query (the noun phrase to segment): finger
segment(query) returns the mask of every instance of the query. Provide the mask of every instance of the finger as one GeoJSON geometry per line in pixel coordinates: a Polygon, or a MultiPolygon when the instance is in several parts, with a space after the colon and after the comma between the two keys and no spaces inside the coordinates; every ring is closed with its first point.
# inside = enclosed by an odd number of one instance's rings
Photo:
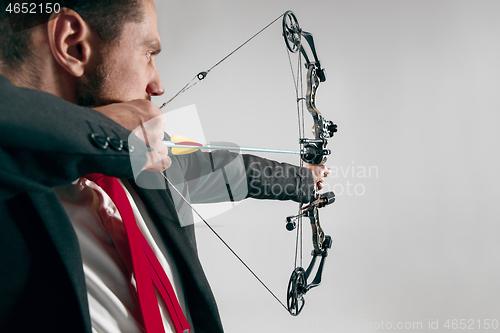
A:
{"type": "Polygon", "coordinates": [[[167,168],[171,166],[171,159],[169,156],[165,156],[161,159],[156,158],[154,161],[152,159],[151,162],[147,163],[143,170],[155,172],[156,171],[163,171],[167,169],[167,168]]]}
{"type": "Polygon", "coordinates": [[[153,165],[154,170],[152,171],[163,171],[167,169],[171,165],[171,161],[170,157],[167,156],[167,157],[159,161],[153,165]]]}
{"type": "Polygon", "coordinates": [[[317,186],[320,191],[323,187],[323,179],[321,179],[317,182],[317,186]]]}
{"type": "Polygon", "coordinates": [[[167,120],[167,115],[163,113],[162,114],[159,118],[161,122],[162,128],[165,124],[166,126],[167,120]]]}
{"type": "Polygon", "coordinates": [[[323,177],[326,177],[324,178],[329,177],[327,176],[331,173],[331,169],[329,168],[325,168],[325,169],[323,173],[323,177]]]}
{"type": "Polygon", "coordinates": [[[167,121],[166,115],[162,113],[162,114],[154,118],[147,121],[147,122],[143,123],[132,132],[136,135],[148,145],[151,146],[159,145],[159,144],[164,138],[164,126],[167,121]]]}

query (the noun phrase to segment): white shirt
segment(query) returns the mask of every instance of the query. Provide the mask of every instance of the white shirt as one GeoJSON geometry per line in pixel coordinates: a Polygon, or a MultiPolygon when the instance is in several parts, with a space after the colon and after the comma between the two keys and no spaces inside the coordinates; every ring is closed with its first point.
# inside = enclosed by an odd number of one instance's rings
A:
{"type": "MultiPolygon", "coordinates": [[[[76,232],[81,249],[93,332],[104,333],[133,333],[146,332],[141,323],[142,319],[140,306],[136,297],[135,281],[128,281],[128,271],[108,231],[109,222],[103,223],[106,218],[114,223],[123,223],[116,207],[107,194],[95,183],[85,178],[81,178],[73,184],[55,189],[65,209],[76,232]]],[[[132,189],[125,186],[121,183],[127,195],[139,228],[148,242],[166,273],[178,298],[181,308],[188,319],[189,314],[185,305],[184,295],[182,291],[182,284],[176,270],[174,262],[163,242],[154,242],[160,237],[142,202],[132,189]]],[[[157,296],[165,330],[168,333],[176,331],[161,297],[157,291],[157,296]]]]}

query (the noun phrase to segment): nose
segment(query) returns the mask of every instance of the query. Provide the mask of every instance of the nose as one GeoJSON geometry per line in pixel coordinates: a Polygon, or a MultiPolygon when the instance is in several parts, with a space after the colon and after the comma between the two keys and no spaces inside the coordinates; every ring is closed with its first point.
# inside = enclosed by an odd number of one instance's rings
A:
{"type": "Polygon", "coordinates": [[[155,74],[153,78],[148,85],[146,89],[147,94],[150,96],[161,96],[164,92],[164,91],[159,75],[157,71],[155,71],[155,74]]]}

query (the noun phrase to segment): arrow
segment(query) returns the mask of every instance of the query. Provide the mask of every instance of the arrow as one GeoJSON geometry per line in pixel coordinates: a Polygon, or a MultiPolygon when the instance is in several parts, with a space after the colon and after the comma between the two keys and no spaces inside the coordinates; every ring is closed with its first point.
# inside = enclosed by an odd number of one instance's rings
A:
{"type": "Polygon", "coordinates": [[[201,149],[208,149],[223,150],[238,151],[261,152],[272,153],[295,154],[302,154],[298,151],[264,148],[252,147],[234,146],[217,144],[202,144],[178,135],[171,136],[171,141],[164,140],[163,142],[167,147],[172,148],[172,154],[177,155],[189,154],[201,149]]]}

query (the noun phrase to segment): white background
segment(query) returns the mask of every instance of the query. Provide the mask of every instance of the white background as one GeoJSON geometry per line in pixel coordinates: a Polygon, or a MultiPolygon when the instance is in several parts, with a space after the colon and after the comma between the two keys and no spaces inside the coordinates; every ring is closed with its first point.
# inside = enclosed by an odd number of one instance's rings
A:
{"type": "MultiPolygon", "coordinates": [[[[423,323],[419,332],[452,332],[443,327],[448,319],[466,319],[467,328],[483,331],[484,319],[500,319],[500,241],[499,187],[500,35],[500,1],[403,1],[313,1],[256,0],[252,1],[156,0],[163,51],[156,61],[167,93],[153,101],[158,105],[166,101],[199,72],[208,69],[252,35],[288,9],[294,10],[302,28],[314,34],[318,52],[329,79],[319,87],[316,106],[325,116],[338,124],[339,130],[328,146],[334,151],[327,163],[334,171],[326,185],[337,193],[337,202],[320,212],[324,231],[333,237],[334,243],[327,261],[322,285],[307,294],[304,311],[296,319],[288,314],[204,226],[197,227],[200,255],[217,299],[226,332],[370,332],[397,331],[397,324],[423,323]],[[437,330],[429,330],[429,321],[439,324],[437,330]]],[[[241,145],[297,149],[295,94],[281,31],[281,22],[277,22],[263,33],[212,71],[208,77],[166,107],[166,111],[196,103],[207,141],[231,141],[241,145]]],[[[285,217],[298,210],[295,203],[246,200],[233,209],[210,220],[222,236],[284,302],[289,275],[293,269],[294,235],[285,230],[285,217]]],[[[297,158],[281,155],[265,155],[270,158],[297,163],[297,158]]],[[[305,245],[304,260],[308,260],[311,245],[305,245]]],[[[304,237],[309,238],[311,232],[305,228],[304,237]]]]}

